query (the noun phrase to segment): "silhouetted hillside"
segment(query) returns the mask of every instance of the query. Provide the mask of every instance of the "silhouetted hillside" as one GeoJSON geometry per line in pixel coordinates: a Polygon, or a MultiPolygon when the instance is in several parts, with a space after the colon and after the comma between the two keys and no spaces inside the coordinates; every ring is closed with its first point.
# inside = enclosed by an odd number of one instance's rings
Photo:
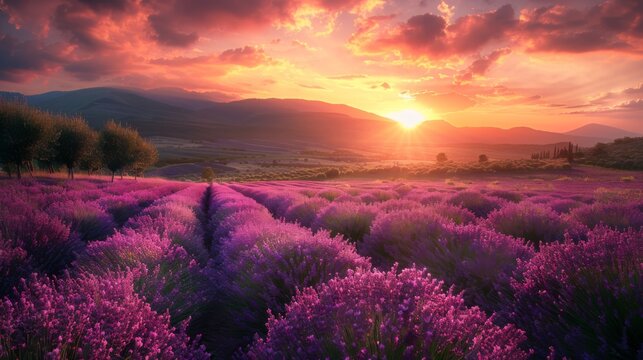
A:
{"type": "MultiPolygon", "coordinates": [[[[394,148],[399,146],[399,140],[409,136],[396,122],[371,113],[344,105],[297,99],[250,99],[228,102],[216,102],[217,94],[196,93],[175,88],[163,88],[150,90],[102,87],[65,91],[58,91],[24,97],[29,104],[52,112],[84,116],[92,127],[100,128],[109,118],[127,124],[139,130],[145,136],[161,136],[193,140],[204,140],[213,141],[231,139],[248,142],[287,143],[295,147],[306,147],[311,145],[334,146],[353,148],[394,148]]],[[[571,141],[582,146],[591,146],[602,139],[597,138],[536,130],[525,127],[502,129],[491,127],[455,127],[444,120],[426,121],[411,133],[415,142],[422,145],[475,144],[526,144],[545,145],[571,141]]]]}

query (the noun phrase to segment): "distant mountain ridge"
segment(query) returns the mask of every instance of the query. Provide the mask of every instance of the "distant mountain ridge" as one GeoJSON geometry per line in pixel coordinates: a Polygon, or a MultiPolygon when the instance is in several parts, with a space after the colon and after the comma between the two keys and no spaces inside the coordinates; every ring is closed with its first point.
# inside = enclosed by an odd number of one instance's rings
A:
{"type": "Polygon", "coordinates": [[[589,137],[599,138],[607,140],[613,140],[618,138],[631,137],[639,137],[643,136],[642,134],[632,132],[606,125],[593,123],[590,123],[573,130],[564,133],[569,135],[589,137]]]}
{"type": "MultiPolygon", "coordinates": [[[[384,117],[345,105],[298,99],[249,99],[225,102],[215,101],[221,94],[196,93],[177,88],[162,88],[147,90],[131,88],[98,87],[66,91],[56,91],[35,95],[25,95],[17,93],[0,92],[0,98],[22,98],[29,104],[56,113],[84,116],[92,127],[99,128],[110,118],[137,128],[144,136],[163,136],[194,140],[239,139],[246,141],[270,141],[307,143],[349,147],[389,145],[404,135],[404,130],[396,123],[384,117]]],[[[425,144],[552,144],[569,141],[584,146],[590,146],[600,141],[610,141],[628,132],[624,130],[593,124],[565,133],[548,132],[525,127],[506,129],[491,127],[457,127],[443,120],[423,122],[414,132],[414,137],[425,144]]]]}

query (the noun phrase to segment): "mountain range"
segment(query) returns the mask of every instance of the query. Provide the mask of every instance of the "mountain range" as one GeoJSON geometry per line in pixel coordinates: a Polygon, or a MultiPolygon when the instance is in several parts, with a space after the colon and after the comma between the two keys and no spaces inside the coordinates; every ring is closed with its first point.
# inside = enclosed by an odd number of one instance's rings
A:
{"type": "MultiPolygon", "coordinates": [[[[99,87],[67,91],[54,91],[36,95],[25,95],[13,92],[0,92],[0,98],[24,101],[30,105],[55,113],[83,116],[92,127],[99,128],[108,120],[112,119],[136,128],[145,136],[162,136],[193,140],[220,140],[231,139],[247,141],[278,142],[290,141],[308,144],[322,144],[328,146],[357,147],[384,144],[408,135],[398,124],[389,119],[345,105],[297,99],[250,99],[235,101],[221,102],[217,93],[196,93],[177,88],[162,88],[147,90],[128,88],[99,87]]],[[[543,131],[525,127],[502,129],[494,127],[456,127],[443,120],[423,122],[413,133],[414,140],[427,144],[551,144],[570,141],[583,146],[590,146],[598,142],[608,142],[616,138],[642,135],[599,124],[590,124],[566,133],[543,131]]]]}

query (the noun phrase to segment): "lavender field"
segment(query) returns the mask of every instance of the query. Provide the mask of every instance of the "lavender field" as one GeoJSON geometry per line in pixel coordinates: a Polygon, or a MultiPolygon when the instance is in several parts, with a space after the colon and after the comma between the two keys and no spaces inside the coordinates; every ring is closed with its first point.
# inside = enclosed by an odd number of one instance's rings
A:
{"type": "Polygon", "coordinates": [[[253,359],[633,359],[643,357],[643,183],[638,179],[507,179],[496,180],[440,181],[395,181],[351,180],[330,182],[296,181],[216,184],[211,185],[148,179],[108,182],[97,179],[65,180],[50,178],[0,181],[0,358],[15,359],[156,359],[248,358],[253,359]]]}

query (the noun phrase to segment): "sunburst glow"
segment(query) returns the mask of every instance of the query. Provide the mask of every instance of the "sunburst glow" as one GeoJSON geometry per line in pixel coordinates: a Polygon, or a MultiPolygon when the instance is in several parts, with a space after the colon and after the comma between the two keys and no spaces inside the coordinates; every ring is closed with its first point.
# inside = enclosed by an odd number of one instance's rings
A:
{"type": "Polygon", "coordinates": [[[420,112],[415,110],[409,109],[399,111],[390,113],[387,116],[387,117],[397,122],[406,129],[412,129],[416,127],[423,122],[426,121],[426,117],[420,112]]]}

